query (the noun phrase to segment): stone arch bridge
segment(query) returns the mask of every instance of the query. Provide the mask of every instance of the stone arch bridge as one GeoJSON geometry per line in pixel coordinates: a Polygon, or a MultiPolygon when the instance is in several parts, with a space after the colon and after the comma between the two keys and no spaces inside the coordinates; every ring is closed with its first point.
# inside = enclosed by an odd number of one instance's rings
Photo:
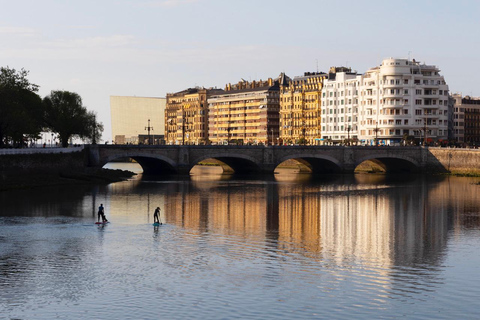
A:
{"type": "Polygon", "coordinates": [[[364,161],[371,160],[382,166],[388,172],[446,172],[450,169],[431,152],[429,148],[418,147],[334,146],[216,146],[212,145],[200,146],[175,146],[165,145],[159,146],[137,145],[86,145],[85,162],[86,166],[100,168],[109,162],[121,158],[131,158],[137,161],[147,174],[188,174],[195,165],[206,159],[213,158],[221,161],[229,166],[237,173],[273,173],[276,167],[283,162],[290,159],[298,160],[312,169],[313,173],[353,173],[356,167],[364,161]]]}

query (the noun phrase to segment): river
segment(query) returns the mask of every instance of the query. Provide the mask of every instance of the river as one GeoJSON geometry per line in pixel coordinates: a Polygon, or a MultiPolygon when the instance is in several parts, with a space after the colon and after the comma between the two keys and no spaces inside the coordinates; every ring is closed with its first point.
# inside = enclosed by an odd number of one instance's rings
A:
{"type": "MultiPolygon", "coordinates": [[[[162,179],[138,176],[132,180],[101,186],[54,187],[0,192],[0,318],[13,319],[349,319],[471,319],[478,318],[478,299],[480,293],[480,203],[478,179],[441,176],[418,176],[348,175],[313,177],[309,175],[280,173],[273,176],[236,177],[198,172],[189,178],[162,179]],[[110,224],[95,226],[97,207],[103,203],[110,224]],[[160,206],[162,226],[153,226],[153,211],[160,206]]],[[[124,169],[131,164],[120,164],[124,169]]]]}

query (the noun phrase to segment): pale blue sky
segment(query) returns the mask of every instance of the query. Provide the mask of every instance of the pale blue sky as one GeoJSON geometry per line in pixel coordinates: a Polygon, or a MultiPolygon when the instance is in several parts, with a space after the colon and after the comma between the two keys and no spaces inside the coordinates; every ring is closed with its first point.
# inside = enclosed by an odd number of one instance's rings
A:
{"type": "Polygon", "coordinates": [[[382,59],[389,57],[410,58],[439,66],[452,92],[459,92],[480,97],[480,1],[451,1],[439,0],[398,1],[248,0],[94,0],[71,1],[67,0],[0,0],[0,65],[18,69],[24,68],[30,71],[30,80],[41,86],[40,94],[43,98],[52,90],[67,90],[79,93],[88,109],[97,111],[100,119],[105,125],[104,139],[111,140],[109,95],[165,96],[167,92],[176,92],[192,86],[218,87],[237,82],[242,78],[250,80],[274,77],[283,71],[292,77],[307,71],[326,70],[332,66],[347,65],[360,72],[380,64],[382,59]]]}

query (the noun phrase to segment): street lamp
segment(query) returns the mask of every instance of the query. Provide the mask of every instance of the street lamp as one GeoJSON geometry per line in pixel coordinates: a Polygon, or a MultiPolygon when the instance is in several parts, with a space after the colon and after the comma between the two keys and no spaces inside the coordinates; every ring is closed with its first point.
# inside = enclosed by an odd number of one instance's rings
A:
{"type": "Polygon", "coordinates": [[[352,126],[348,125],[347,130],[347,145],[350,145],[350,133],[351,127],[352,126]]]}
{"type": "MultiPolygon", "coordinates": [[[[302,133],[303,143],[301,144],[305,145],[306,143],[306,135],[305,120],[302,120],[302,133]]],[[[303,113],[302,116],[303,118],[303,113]]]]}
{"type": "Polygon", "coordinates": [[[271,139],[272,147],[274,145],[274,141],[273,128],[271,128],[271,139]]]}
{"type": "Polygon", "coordinates": [[[376,121],[376,126],[374,130],[375,132],[375,145],[378,146],[378,132],[379,130],[378,125],[378,121],[376,121]]]}
{"type": "Polygon", "coordinates": [[[427,119],[425,116],[424,121],[424,146],[426,146],[427,140],[427,119]]]}
{"type": "Polygon", "coordinates": [[[150,130],[154,131],[153,130],[153,127],[150,126],[150,119],[148,119],[148,126],[144,128],[146,129],[144,130],[148,130],[148,143],[150,146],[151,142],[150,135],[150,130]]]}

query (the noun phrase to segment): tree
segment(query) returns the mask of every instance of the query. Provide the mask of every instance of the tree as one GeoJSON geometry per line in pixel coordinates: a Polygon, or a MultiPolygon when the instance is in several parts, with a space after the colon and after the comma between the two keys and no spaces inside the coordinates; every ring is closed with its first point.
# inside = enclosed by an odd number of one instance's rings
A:
{"type": "Polygon", "coordinates": [[[0,148],[6,143],[12,142],[13,144],[22,145],[25,135],[31,136],[38,136],[42,129],[43,123],[43,106],[41,102],[41,98],[35,93],[38,91],[38,85],[33,84],[27,79],[28,71],[22,69],[19,71],[6,67],[0,67],[0,148]]]}
{"type": "Polygon", "coordinates": [[[27,78],[29,71],[22,68],[20,71],[14,69],[10,69],[7,65],[7,67],[0,67],[0,85],[3,87],[13,88],[20,89],[24,89],[33,92],[38,92],[39,86],[35,84],[30,83],[27,78]]]}
{"type": "Polygon", "coordinates": [[[96,122],[96,116],[94,112],[89,112],[82,104],[82,99],[77,93],[66,91],[51,91],[50,95],[44,98],[45,118],[45,123],[50,130],[58,134],[61,143],[63,147],[68,146],[69,139],[73,137],[85,138],[90,140],[95,144],[103,131],[103,124],[96,122]]]}

